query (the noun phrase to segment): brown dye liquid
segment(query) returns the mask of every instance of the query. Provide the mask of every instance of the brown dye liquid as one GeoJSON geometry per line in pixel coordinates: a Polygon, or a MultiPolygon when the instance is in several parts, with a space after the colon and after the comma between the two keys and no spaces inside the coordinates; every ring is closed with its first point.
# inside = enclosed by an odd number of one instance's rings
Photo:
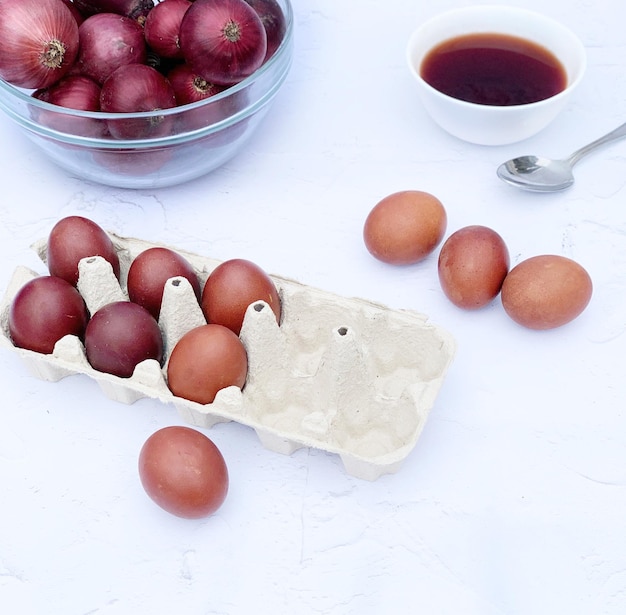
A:
{"type": "Polygon", "coordinates": [[[520,105],[544,100],[564,90],[567,85],[567,73],[560,61],[546,48],[525,39],[509,35],[485,33],[460,36],[441,43],[427,54],[420,67],[420,74],[427,83],[439,91],[457,99],[484,105],[503,106],[520,105]]]}

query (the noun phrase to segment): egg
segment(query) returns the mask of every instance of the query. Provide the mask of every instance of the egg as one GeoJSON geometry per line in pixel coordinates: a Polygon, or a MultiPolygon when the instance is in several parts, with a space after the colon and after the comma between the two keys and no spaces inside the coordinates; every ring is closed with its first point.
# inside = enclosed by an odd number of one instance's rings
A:
{"type": "Polygon", "coordinates": [[[82,338],[89,319],[89,314],[83,299],[76,288],[64,279],[52,276],[39,276],[24,284],[12,300],[8,315],[8,327],[11,338],[15,346],[45,354],[51,354],[57,341],[67,335],[72,335],[82,338]]]}
{"type": "Polygon", "coordinates": [[[157,322],[151,314],[144,307],[129,301],[115,301],[105,305],[95,312],[88,323],[85,332],[85,352],[87,360],[94,369],[123,378],[131,377],[137,365],[150,358],[162,364],[164,349],[163,338],[157,322]]]}
{"type": "Polygon", "coordinates": [[[592,281],[587,271],[579,264],[573,260],[559,255],[539,255],[527,259],[521,262],[510,271],[504,280],[501,291],[502,304],[506,312],[515,322],[530,329],[543,330],[559,327],[571,321],[580,315],[591,300],[593,288],[592,281]]]}
{"type": "Polygon", "coordinates": [[[363,230],[363,237],[366,248],[377,259],[390,264],[401,265],[411,264],[421,261],[434,251],[443,238],[447,224],[447,214],[442,202],[430,193],[414,190],[407,190],[390,194],[375,205],[366,218],[363,230]]]}
{"type": "Polygon", "coordinates": [[[155,246],[147,249],[137,255],[132,262],[128,271],[127,282],[128,295],[131,301],[144,307],[158,320],[160,313],[165,284],[168,279],[175,277],[185,277],[190,283],[199,302],[201,295],[200,282],[193,267],[185,257],[171,249],[159,246],[155,246]]]}
{"type": "Polygon", "coordinates": [[[243,344],[235,333],[225,326],[210,323],[193,328],[183,335],[173,348],[167,367],[167,378],[169,388],[176,396],[202,404],[212,403],[220,389],[232,386],[243,388],[247,375],[248,365],[247,354],[243,344]]]}
{"type": "Polygon", "coordinates": [[[75,286],[78,280],[78,264],[81,259],[92,256],[101,256],[110,263],[117,278],[120,278],[120,267],[119,258],[109,235],[98,225],[90,219],[75,215],[63,218],[56,223],[49,234],[46,251],[47,251],[46,260],[50,274],[63,279],[75,286]]]}
{"type": "Polygon", "coordinates": [[[282,310],[280,297],[277,288],[268,274],[256,264],[246,259],[237,258],[221,262],[211,273],[206,280],[201,299],[201,307],[207,322],[223,325],[239,335],[247,309],[251,304],[257,301],[265,301],[272,310],[278,323],[280,321],[282,310]]]}
{"type": "Polygon", "coordinates": [[[440,251],[438,262],[438,275],[442,289],[449,300],[458,307],[465,309],[478,309],[490,303],[498,294],[509,269],[510,262],[508,249],[503,239],[496,231],[484,226],[472,225],[457,230],[446,239],[440,251]]]}
{"type": "Polygon", "coordinates": [[[228,469],[222,454],[215,444],[206,435],[189,427],[173,425],[161,428],[150,436],[143,445],[139,455],[138,468],[141,484],[148,495],[155,503],[168,512],[181,518],[196,519],[205,517],[215,512],[222,504],[227,496],[229,484],[228,469]]]}

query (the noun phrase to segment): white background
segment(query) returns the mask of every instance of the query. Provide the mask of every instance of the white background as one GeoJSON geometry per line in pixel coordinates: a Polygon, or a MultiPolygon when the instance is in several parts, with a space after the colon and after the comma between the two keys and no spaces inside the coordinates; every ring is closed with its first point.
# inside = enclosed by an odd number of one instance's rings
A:
{"type": "Polygon", "coordinates": [[[588,74],[565,112],[541,134],[522,144],[493,148],[465,144],[440,131],[422,111],[403,54],[411,30],[435,12],[473,2],[295,0],[296,29],[294,67],[263,125],[244,153],[211,175],[178,188],[137,192],[88,184],[64,174],[33,149],[6,117],[0,117],[0,251],[0,282],[3,288],[18,264],[44,271],[29,246],[64,216],[79,213],[120,234],[168,244],[217,258],[249,257],[265,269],[329,291],[420,311],[455,336],[459,348],[420,440],[398,473],[371,483],[347,476],[337,456],[305,448],[287,457],[265,450],[252,430],[235,423],[217,425],[208,432],[226,458],[232,481],[227,501],[213,517],[199,521],[180,520],[155,507],[140,487],[136,466],[140,446],[158,427],[183,423],[171,407],[143,399],[130,407],[108,400],[88,377],[72,376],[53,384],[34,379],[13,351],[0,352],[0,612],[13,615],[228,614],[396,614],[533,615],[554,613],[612,615],[626,613],[626,378],[626,142],[615,144],[578,164],[576,185],[564,194],[540,195],[517,191],[495,178],[497,164],[522,152],[560,157],[626,121],[625,6],[621,0],[532,0],[502,3],[538,10],[562,21],[579,35],[588,50],[588,74]],[[590,307],[573,323],[548,333],[525,330],[508,319],[498,299],[479,312],[463,312],[446,301],[437,279],[437,253],[412,267],[394,267],[375,261],[364,248],[361,231],[366,215],[380,198],[403,188],[430,191],[444,203],[448,213],[448,234],[468,224],[484,224],[498,231],[508,244],[513,264],[536,254],[553,253],[572,257],[587,268],[595,285],[590,307]]]}

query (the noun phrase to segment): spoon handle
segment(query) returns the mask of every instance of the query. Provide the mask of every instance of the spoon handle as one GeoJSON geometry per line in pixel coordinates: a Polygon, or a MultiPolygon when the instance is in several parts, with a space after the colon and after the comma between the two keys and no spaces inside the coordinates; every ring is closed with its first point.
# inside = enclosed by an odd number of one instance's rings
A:
{"type": "Polygon", "coordinates": [[[582,147],[569,156],[568,161],[572,166],[578,162],[581,158],[596,148],[613,141],[621,138],[626,137],[626,122],[605,135],[582,147]]]}

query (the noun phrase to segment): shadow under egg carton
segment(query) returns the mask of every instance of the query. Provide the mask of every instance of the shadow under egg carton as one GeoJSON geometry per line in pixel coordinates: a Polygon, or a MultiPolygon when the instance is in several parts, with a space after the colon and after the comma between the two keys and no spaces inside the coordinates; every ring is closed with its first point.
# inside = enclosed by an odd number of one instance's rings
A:
{"type": "MultiPolygon", "coordinates": [[[[282,317],[279,325],[270,307],[261,300],[248,307],[240,336],[248,355],[248,376],[243,390],[231,386],[220,391],[212,404],[204,405],[173,396],[166,383],[166,366],[170,351],[185,332],[206,322],[190,284],[184,277],[170,279],[166,284],[159,323],[166,347],[164,365],[149,359],[138,365],[132,377],[122,378],[94,370],[87,361],[82,341],[72,335],[59,340],[51,356],[13,347],[8,330],[8,308],[19,288],[38,273],[21,266],[15,272],[0,306],[1,342],[19,353],[35,376],[53,382],[72,374],[85,374],[94,379],[110,399],[129,404],[147,396],[173,405],[186,422],[205,429],[219,422],[235,421],[253,428],[266,448],[287,455],[302,447],[312,447],[339,455],[347,473],[369,481],[397,471],[417,442],[457,348],[451,334],[429,322],[424,314],[394,309],[362,299],[342,297],[272,274],[282,302],[282,317]]],[[[110,265],[99,256],[81,260],[78,287],[91,314],[110,301],[127,300],[126,282],[128,269],[135,255],[156,244],[110,234],[120,258],[121,274],[119,283],[110,265]]],[[[191,262],[202,284],[220,261],[173,248],[191,262]]],[[[43,240],[32,246],[45,263],[46,244],[43,240]]]]}

